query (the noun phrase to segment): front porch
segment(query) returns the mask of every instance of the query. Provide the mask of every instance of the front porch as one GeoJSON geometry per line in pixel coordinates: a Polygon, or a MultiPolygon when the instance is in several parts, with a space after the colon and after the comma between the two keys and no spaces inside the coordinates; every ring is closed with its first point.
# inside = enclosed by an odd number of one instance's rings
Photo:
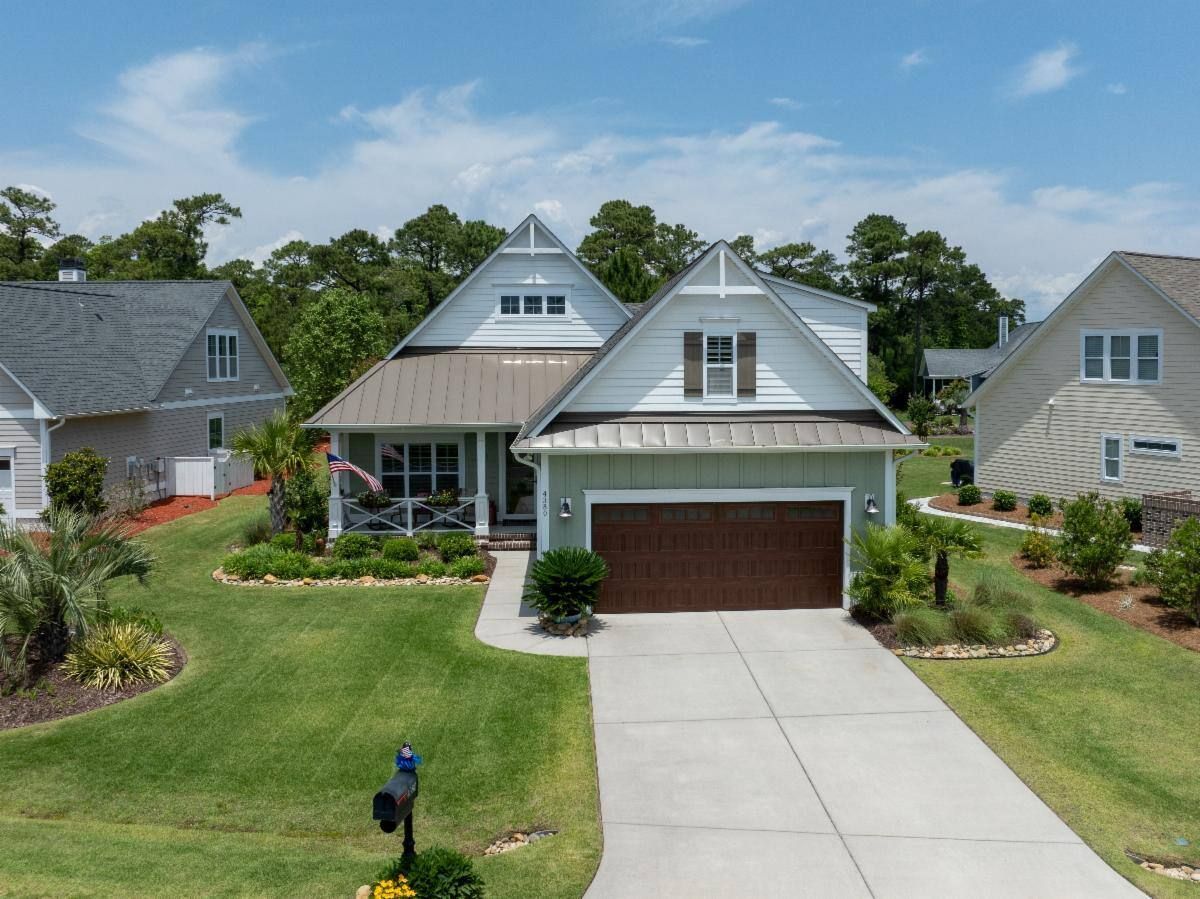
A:
{"type": "Polygon", "coordinates": [[[485,539],[492,535],[503,535],[509,543],[534,532],[534,470],[513,457],[508,448],[516,435],[516,427],[502,430],[427,430],[331,431],[331,451],[370,473],[384,485],[383,494],[372,494],[359,476],[344,471],[330,478],[329,539],[334,541],[343,533],[410,536],[422,532],[463,531],[485,539]]]}

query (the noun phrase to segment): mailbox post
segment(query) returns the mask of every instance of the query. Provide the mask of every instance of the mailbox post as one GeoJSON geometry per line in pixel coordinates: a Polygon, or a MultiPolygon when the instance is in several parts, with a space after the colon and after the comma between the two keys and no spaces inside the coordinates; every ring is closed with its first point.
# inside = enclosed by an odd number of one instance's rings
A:
{"type": "Polygon", "coordinates": [[[409,859],[415,855],[412,809],[419,791],[419,779],[416,768],[421,762],[420,756],[414,755],[410,743],[405,742],[396,755],[396,771],[386,784],[375,794],[373,801],[373,819],[379,822],[380,829],[387,833],[394,833],[400,823],[404,823],[403,856],[409,859]]]}

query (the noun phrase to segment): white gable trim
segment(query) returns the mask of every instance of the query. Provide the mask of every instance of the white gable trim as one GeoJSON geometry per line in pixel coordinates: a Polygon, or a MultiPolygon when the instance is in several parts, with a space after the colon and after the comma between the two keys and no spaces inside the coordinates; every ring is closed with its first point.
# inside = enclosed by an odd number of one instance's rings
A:
{"type": "Polygon", "coordinates": [[[770,284],[776,284],[810,294],[821,299],[826,299],[848,305],[870,312],[877,311],[877,305],[872,303],[814,287],[788,279],[765,273],[759,272],[762,279],[770,284]]]}
{"type": "Polygon", "coordinates": [[[535,255],[543,253],[564,254],[595,286],[599,292],[620,310],[626,320],[633,315],[609,290],[559,239],[536,215],[530,214],[526,219],[504,238],[495,250],[465,278],[414,328],[388,353],[385,359],[392,359],[419,334],[472,283],[489,264],[502,254],[524,254],[535,255]],[[534,246],[535,227],[539,227],[556,246],[552,248],[541,248],[534,246]],[[523,247],[514,245],[516,240],[524,235],[529,243],[523,247]]]}
{"type": "MultiPolygon", "coordinates": [[[[716,253],[720,254],[720,279],[724,282],[725,256],[756,284],[751,288],[736,288],[737,292],[743,293],[749,290],[765,296],[793,325],[865,400],[901,433],[906,435],[910,432],[878,399],[846,364],[760,276],[753,268],[747,265],[724,240],[716,242],[700,259],[693,263],[693,270],[639,318],[625,335],[589,370],[572,387],[563,398],[538,419],[524,436],[535,437],[540,435],[544,427],[572,402],[575,398],[650,321],[678,295],[685,293],[689,281],[716,253]]],[[[736,289],[722,284],[691,291],[711,294],[720,290],[730,294],[736,289]]]]}
{"type": "MultiPolygon", "coordinates": [[[[48,408],[43,405],[33,392],[2,363],[0,363],[0,372],[2,372],[11,380],[29,397],[33,404],[31,411],[32,413],[31,417],[39,419],[51,419],[56,417],[48,408]]],[[[3,417],[11,417],[7,415],[3,417]]]]}
{"type": "Polygon", "coordinates": [[[1058,322],[1060,315],[1081,301],[1093,283],[1116,263],[1120,264],[1156,295],[1166,302],[1194,325],[1200,327],[1200,321],[1182,308],[1156,285],[1138,271],[1121,256],[1119,252],[1113,251],[1048,315],[1032,334],[1020,343],[965,400],[964,406],[974,407],[988,387],[1007,370],[1011,370],[1011,363],[1023,357],[1051,331],[1058,322]]]}

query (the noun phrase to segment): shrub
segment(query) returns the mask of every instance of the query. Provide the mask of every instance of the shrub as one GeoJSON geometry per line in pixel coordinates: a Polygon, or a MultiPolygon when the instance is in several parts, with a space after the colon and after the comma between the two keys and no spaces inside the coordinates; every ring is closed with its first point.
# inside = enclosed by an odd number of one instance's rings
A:
{"type": "Polygon", "coordinates": [[[1035,528],[1027,532],[1023,538],[1019,548],[1020,555],[1030,563],[1032,567],[1040,569],[1047,567],[1055,561],[1056,555],[1055,541],[1047,532],[1036,526],[1040,520],[1040,516],[1034,516],[1035,528]]]}
{"type": "Polygon", "coordinates": [[[1143,509],[1142,502],[1138,499],[1130,497],[1126,497],[1119,500],[1119,506],[1122,513],[1129,523],[1131,531],[1142,532],[1142,519],[1143,509]]]}
{"type": "Polygon", "coordinates": [[[362,559],[374,553],[378,547],[378,541],[370,535],[358,533],[348,533],[340,536],[333,545],[332,554],[335,559],[362,559]]]}
{"type": "Polygon", "coordinates": [[[941,446],[935,444],[928,447],[921,454],[928,457],[939,457],[943,454],[941,446]]]}
{"type": "Polygon", "coordinates": [[[531,566],[530,581],[524,593],[525,600],[543,615],[552,619],[590,613],[599,594],[602,582],[609,574],[609,564],[595,552],[581,547],[560,547],[547,552],[531,566]]]}
{"type": "Polygon", "coordinates": [[[1144,577],[1158,588],[1162,599],[1170,607],[1182,610],[1196,625],[1200,626],[1200,519],[1191,518],[1175,528],[1165,548],[1152,551],[1146,561],[1144,577]]]}
{"type": "Polygon", "coordinates": [[[479,574],[483,574],[486,569],[486,565],[483,559],[477,556],[463,556],[450,563],[448,572],[455,577],[467,579],[479,574]]]}
{"type": "Polygon", "coordinates": [[[469,858],[461,853],[440,847],[433,847],[416,856],[411,862],[407,874],[409,884],[420,899],[483,899],[485,892],[484,884],[469,858]]]}
{"type": "Polygon", "coordinates": [[[276,534],[267,541],[271,547],[281,552],[295,549],[295,538],[293,534],[285,533],[276,534]]]}
{"type": "Polygon", "coordinates": [[[418,545],[422,550],[431,550],[436,549],[437,543],[437,536],[434,532],[426,531],[419,531],[415,538],[418,545]]]}
{"type": "Polygon", "coordinates": [[[305,534],[318,532],[325,533],[328,529],[328,488],[323,478],[319,478],[311,468],[306,467],[296,471],[284,484],[284,504],[291,527],[305,534]]]}
{"type": "Polygon", "coordinates": [[[941,456],[946,457],[957,457],[962,455],[962,450],[960,447],[949,445],[945,445],[941,447],[941,456]]]}
{"type": "Polygon", "coordinates": [[[910,504],[907,497],[904,493],[900,492],[896,494],[896,523],[912,530],[919,526],[923,517],[916,507],[910,504]]]}
{"type": "Polygon", "coordinates": [[[304,553],[293,550],[278,552],[271,562],[270,574],[285,580],[296,580],[311,576],[317,567],[312,558],[304,553]]]}
{"type": "Polygon", "coordinates": [[[107,616],[107,621],[111,623],[128,623],[138,625],[156,636],[161,636],[163,632],[163,626],[157,615],[153,612],[136,607],[113,606],[108,609],[107,616]]]}
{"type": "Polygon", "coordinates": [[[256,518],[247,524],[243,531],[243,544],[248,547],[265,542],[271,537],[271,526],[269,516],[264,515],[256,518]]]}
{"type": "Polygon", "coordinates": [[[442,562],[432,558],[421,561],[417,566],[417,573],[433,578],[445,577],[447,573],[447,566],[442,562]]]}
{"type": "Polygon", "coordinates": [[[998,490],[993,493],[993,509],[997,511],[1012,511],[1016,509],[1017,503],[1017,497],[1015,493],[1005,490],[998,490]]]}
{"type": "Polygon", "coordinates": [[[237,575],[244,578],[262,578],[271,571],[274,560],[282,551],[277,549],[268,543],[261,543],[234,554],[227,555],[222,562],[222,567],[226,573],[237,575]]]}
{"type": "Polygon", "coordinates": [[[376,577],[386,579],[413,578],[417,572],[417,568],[412,563],[402,560],[383,558],[363,559],[367,573],[376,577]]]}
{"type": "Polygon", "coordinates": [[[92,688],[108,690],[120,689],[136,683],[165,681],[169,677],[173,659],[171,645],[149,630],[132,622],[109,622],[94,626],[84,638],[76,642],[66,655],[62,670],[70,677],[92,688]]]}
{"type": "Polygon", "coordinates": [[[1014,609],[1028,612],[1032,607],[1032,602],[1028,595],[1007,585],[999,578],[993,574],[986,576],[977,582],[972,592],[971,603],[975,605],[989,607],[995,609],[1014,609]]]}
{"type": "Polygon", "coordinates": [[[965,604],[951,610],[947,615],[951,632],[959,642],[969,644],[987,644],[997,642],[1006,638],[1005,627],[995,612],[987,606],[972,604],[965,604]]]}
{"type": "Polygon", "coordinates": [[[1057,545],[1058,559],[1068,572],[1083,581],[1087,587],[1096,588],[1109,583],[1132,545],[1129,523],[1116,504],[1100,498],[1095,492],[1064,504],[1062,532],[1057,545]]]}
{"type": "Polygon", "coordinates": [[[906,411],[913,432],[923,441],[929,436],[931,428],[936,418],[936,411],[933,402],[920,394],[915,394],[910,398],[906,411]]]}
{"type": "Polygon", "coordinates": [[[1028,502],[1028,509],[1030,517],[1039,516],[1045,517],[1051,515],[1053,511],[1053,503],[1049,496],[1041,493],[1036,493],[1031,496],[1028,502]]]}
{"type": "Polygon", "coordinates": [[[444,561],[449,563],[459,558],[477,555],[477,546],[472,535],[465,533],[444,533],[437,539],[437,547],[444,561]]]}
{"type": "Polygon", "coordinates": [[[1009,639],[1014,638],[1029,639],[1035,637],[1039,629],[1037,622],[1027,611],[1014,608],[1008,608],[1001,611],[1001,622],[1009,639]]]}
{"type": "Polygon", "coordinates": [[[102,514],[106,508],[104,497],[104,481],[109,461],[106,457],[99,456],[90,446],[66,453],[63,459],[46,467],[45,482],[52,506],[62,506],[91,515],[102,514]]]}
{"type": "Polygon", "coordinates": [[[852,546],[853,565],[857,570],[846,592],[855,601],[857,610],[868,617],[889,621],[896,612],[925,605],[930,592],[931,580],[925,563],[919,556],[919,543],[917,537],[905,527],[868,525],[865,531],[855,534],[852,546]]]}
{"type": "Polygon", "coordinates": [[[322,577],[331,578],[356,579],[373,573],[370,559],[334,559],[321,566],[322,577]]]}
{"type": "Polygon", "coordinates": [[[948,589],[951,557],[978,557],[982,552],[982,539],[979,532],[967,522],[943,517],[925,517],[918,525],[914,533],[926,555],[934,560],[934,575],[933,579],[935,602],[939,607],[945,605],[948,589]]]}
{"type": "Polygon", "coordinates": [[[974,505],[980,503],[983,499],[981,490],[976,484],[968,484],[961,487],[957,492],[958,500],[958,505],[963,506],[974,505]]]}
{"type": "Polygon", "coordinates": [[[406,878],[401,873],[393,876],[378,879],[373,886],[369,895],[374,899],[416,899],[417,895],[406,878]]]}
{"type": "Polygon", "coordinates": [[[946,642],[949,632],[947,616],[943,613],[930,608],[919,607],[895,613],[893,621],[898,642],[906,646],[927,646],[946,642]]]}
{"type": "Polygon", "coordinates": [[[420,558],[420,549],[416,541],[407,537],[385,539],[382,549],[382,554],[385,559],[413,562],[420,558]]]}

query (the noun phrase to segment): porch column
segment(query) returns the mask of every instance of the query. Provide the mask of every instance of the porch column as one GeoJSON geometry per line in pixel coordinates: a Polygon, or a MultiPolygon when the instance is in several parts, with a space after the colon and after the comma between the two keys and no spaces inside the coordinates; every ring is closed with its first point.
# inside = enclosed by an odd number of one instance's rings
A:
{"type": "MultiPolygon", "coordinates": [[[[327,537],[329,542],[335,541],[340,535],[342,527],[342,519],[340,477],[338,473],[330,472],[329,523],[327,537]]],[[[340,434],[336,432],[330,432],[330,452],[335,455],[341,456],[340,445],[340,434]]]]}
{"type": "Polygon", "coordinates": [[[486,432],[479,429],[476,433],[476,478],[477,482],[475,500],[475,535],[485,537],[489,535],[489,520],[488,497],[486,490],[486,432]]]}

